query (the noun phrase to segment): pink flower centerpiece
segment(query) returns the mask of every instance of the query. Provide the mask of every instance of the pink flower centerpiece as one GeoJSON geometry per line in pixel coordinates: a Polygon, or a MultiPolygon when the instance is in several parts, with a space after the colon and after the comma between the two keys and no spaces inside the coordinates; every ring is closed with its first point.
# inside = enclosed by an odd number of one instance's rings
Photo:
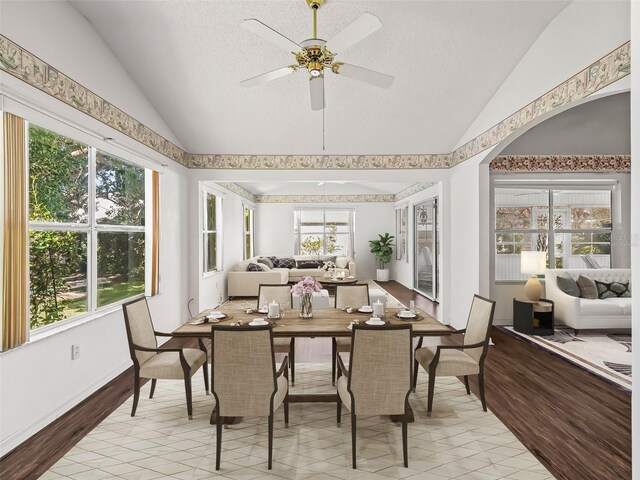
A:
{"type": "Polygon", "coordinates": [[[312,294],[315,292],[319,292],[322,290],[322,286],[318,281],[311,277],[308,276],[303,278],[291,288],[291,292],[300,296],[300,318],[313,318],[312,307],[312,294]]]}

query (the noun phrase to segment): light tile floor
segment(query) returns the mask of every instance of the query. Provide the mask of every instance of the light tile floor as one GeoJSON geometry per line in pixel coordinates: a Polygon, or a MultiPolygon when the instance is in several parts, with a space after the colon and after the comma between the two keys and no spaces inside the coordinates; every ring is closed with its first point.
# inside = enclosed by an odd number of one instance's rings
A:
{"type": "MultiPolygon", "coordinates": [[[[417,421],[409,425],[409,468],[402,467],[402,441],[400,426],[383,417],[365,417],[358,420],[357,439],[358,470],[351,470],[350,416],[343,407],[342,427],[338,427],[335,420],[336,404],[290,404],[290,427],[285,429],[282,408],[277,412],[274,427],[273,470],[267,470],[267,418],[248,418],[223,430],[221,471],[215,472],[215,427],[208,424],[214,402],[213,396],[204,394],[201,375],[194,375],[194,420],[187,420],[183,382],[159,380],[154,399],[148,399],[150,382],[143,388],[136,417],[130,417],[131,399],[127,401],[74,447],[44,475],[41,479],[128,479],[132,480],[171,479],[260,479],[267,478],[290,479],[419,479],[436,480],[457,478],[467,480],[511,479],[524,480],[540,480],[554,478],[491,412],[483,412],[478,398],[466,395],[463,384],[454,378],[437,378],[433,417],[426,417],[426,374],[421,370],[417,392],[409,397],[417,421]]],[[[333,392],[330,382],[330,364],[296,364],[297,385],[291,389],[297,393],[333,392]]]]}

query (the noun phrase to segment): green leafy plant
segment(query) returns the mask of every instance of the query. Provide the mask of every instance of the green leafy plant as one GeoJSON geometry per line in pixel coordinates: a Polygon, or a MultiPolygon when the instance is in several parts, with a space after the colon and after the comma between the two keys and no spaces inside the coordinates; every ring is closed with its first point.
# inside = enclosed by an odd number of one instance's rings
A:
{"type": "Polygon", "coordinates": [[[383,234],[379,234],[379,239],[369,241],[370,250],[376,257],[378,261],[378,265],[380,269],[384,269],[386,264],[387,264],[391,261],[393,252],[393,241],[395,237],[387,233],[383,234]]]}
{"type": "Polygon", "coordinates": [[[306,238],[301,242],[301,247],[302,253],[305,253],[313,255],[319,255],[321,251],[323,246],[323,242],[321,238],[314,236],[310,236],[306,238]]]}

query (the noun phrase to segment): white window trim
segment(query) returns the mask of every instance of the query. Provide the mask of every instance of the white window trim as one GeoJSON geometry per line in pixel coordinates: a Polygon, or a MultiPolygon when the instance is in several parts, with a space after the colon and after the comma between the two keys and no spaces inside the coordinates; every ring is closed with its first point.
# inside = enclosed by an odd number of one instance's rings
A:
{"type": "Polygon", "coordinates": [[[211,277],[220,273],[224,270],[222,262],[223,257],[222,253],[223,249],[223,206],[224,196],[221,192],[206,185],[203,185],[200,194],[200,213],[199,218],[200,228],[199,230],[201,258],[200,270],[203,278],[211,277]],[[204,234],[208,232],[206,229],[206,219],[205,219],[207,195],[212,195],[216,197],[216,228],[215,232],[217,237],[216,244],[216,270],[206,271],[207,258],[207,251],[204,239],[204,234]]]}
{"type": "Polygon", "coordinates": [[[255,256],[255,222],[256,210],[255,206],[247,203],[242,203],[242,229],[243,251],[243,260],[247,260],[249,258],[255,256]],[[245,245],[246,236],[248,232],[245,230],[245,226],[244,217],[245,210],[249,210],[252,212],[251,217],[250,233],[251,235],[251,255],[248,257],[246,256],[245,245]]]}

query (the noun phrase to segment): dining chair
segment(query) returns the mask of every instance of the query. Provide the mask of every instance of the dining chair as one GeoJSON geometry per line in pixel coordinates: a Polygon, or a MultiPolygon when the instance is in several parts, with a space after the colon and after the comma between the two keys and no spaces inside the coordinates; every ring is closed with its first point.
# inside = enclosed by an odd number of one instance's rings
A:
{"type": "MultiPolygon", "coordinates": [[[[257,305],[258,309],[275,300],[282,308],[292,308],[292,295],[290,285],[274,284],[260,284],[259,289],[257,305]]],[[[295,384],[295,338],[291,337],[287,338],[274,338],[275,353],[289,353],[289,367],[291,371],[291,385],[295,384]]]]}
{"type": "Polygon", "coordinates": [[[402,415],[403,458],[405,467],[408,467],[407,423],[408,398],[411,391],[412,345],[411,337],[412,331],[412,324],[400,324],[388,326],[353,325],[352,330],[352,338],[349,365],[348,370],[338,354],[339,369],[337,383],[338,398],[337,403],[337,424],[341,422],[341,410],[343,402],[351,414],[352,452],[352,467],[356,469],[356,417],[363,415],[371,416],[378,415],[402,415]]]}
{"type": "MultiPolygon", "coordinates": [[[[351,285],[337,285],[335,293],[335,308],[344,308],[348,306],[355,308],[359,308],[370,304],[369,289],[368,284],[353,284],[351,285]]],[[[340,352],[345,353],[350,351],[351,347],[351,338],[332,337],[332,385],[335,385],[337,360],[337,354],[340,352]]]]}
{"type": "Polygon", "coordinates": [[[263,327],[243,326],[212,326],[212,390],[216,403],[216,470],[220,470],[222,433],[222,426],[225,417],[235,417],[268,416],[268,469],[272,469],[273,426],[274,412],[284,403],[284,411],[285,427],[289,424],[289,400],[287,367],[288,357],[285,357],[277,372],[275,364],[272,327],[268,325],[263,327]]]}
{"type": "Polygon", "coordinates": [[[442,345],[421,347],[422,338],[415,351],[413,386],[413,392],[416,389],[419,363],[428,373],[428,410],[427,415],[431,417],[435,382],[436,376],[463,376],[467,395],[470,391],[468,376],[478,374],[479,392],[483,411],[487,412],[484,388],[484,361],[487,354],[490,341],[490,334],[496,302],[475,294],[473,300],[465,329],[454,332],[464,335],[462,345],[442,345]]]}
{"type": "Polygon", "coordinates": [[[191,378],[199,368],[203,368],[205,391],[209,393],[209,383],[207,361],[207,351],[201,339],[198,340],[199,349],[189,348],[158,348],[157,337],[171,337],[171,334],[155,331],[146,298],[145,297],[122,304],[130,353],[134,368],[134,397],[131,416],[135,416],[140,394],[140,378],[146,378],[151,379],[151,386],[149,398],[153,398],[155,390],[157,379],[184,379],[188,414],[188,418],[192,420],[192,399],[191,378]]]}

